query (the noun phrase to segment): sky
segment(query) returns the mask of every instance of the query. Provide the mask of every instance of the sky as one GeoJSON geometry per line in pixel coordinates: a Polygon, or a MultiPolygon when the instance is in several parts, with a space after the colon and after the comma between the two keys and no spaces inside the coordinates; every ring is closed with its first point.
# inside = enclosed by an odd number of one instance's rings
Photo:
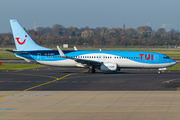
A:
{"type": "Polygon", "coordinates": [[[27,29],[34,29],[34,23],[36,23],[36,27],[51,27],[55,24],[60,24],[66,27],[72,26],[80,28],[88,26],[91,28],[101,27],[104,26],[110,28],[114,27],[117,28],[122,28],[124,23],[127,28],[136,28],[139,26],[146,26],[149,24],[152,29],[156,30],[161,27],[165,28],[167,31],[172,29],[172,28],[176,30],[180,30],[180,13],[179,15],[180,7],[180,0],[1,0],[0,5],[0,33],[4,33],[11,32],[9,21],[11,19],[16,19],[22,26],[27,29]]]}

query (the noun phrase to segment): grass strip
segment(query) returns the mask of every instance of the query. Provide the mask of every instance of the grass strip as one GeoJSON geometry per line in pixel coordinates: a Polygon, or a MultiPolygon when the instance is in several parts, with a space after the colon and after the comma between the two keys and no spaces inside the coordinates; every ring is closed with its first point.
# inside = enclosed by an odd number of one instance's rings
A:
{"type": "Polygon", "coordinates": [[[32,64],[22,64],[8,63],[2,63],[2,65],[0,65],[0,71],[3,70],[17,70],[30,69],[35,68],[46,67],[46,65],[32,64]]]}
{"type": "Polygon", "coordinates": [[[175,65],[167,68],[167,70],[180,70],[180,63],[178,63],[175,65]]]}

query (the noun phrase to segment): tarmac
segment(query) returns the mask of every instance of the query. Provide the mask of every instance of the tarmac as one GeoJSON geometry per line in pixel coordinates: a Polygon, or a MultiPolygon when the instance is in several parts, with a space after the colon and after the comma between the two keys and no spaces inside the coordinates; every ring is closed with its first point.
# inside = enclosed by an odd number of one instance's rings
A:
{"type": "Polygon", "coordinates": [[[26,89],[34,91],[120,91],[118,90],[125,91],[160,91],[175,91],[180,89],[180,71],[165,71],[161,74],[157,74],[157,70],[146,69],[138,70],[129,70],[123,69],[122,71],[113,73],[109,72],[104,73],[97,70],[96,74],[89,74],[86,69],[70,68],[47,67],[42,68],[25,70],[5,71],[1,71],[0,74],[1,78],[0,79],[0,91],[21,91],[26,89]]]}
{"type": "Polygon", "coordinates": [[[179,93],[180,85],[180,71],[165,71],[158,75],[156,70],[146,69],[139,70],[137,69],[122,69],[122,71],[113,73],[105,73],[98,71],[94,74],[89,74],[86,69],[70,68],[46,67],[43,68],[13,71],[0,71],[0,118],[3,120],[54,120],[145,120],[178,120],[180,115],[180,91],[179,93]]]}

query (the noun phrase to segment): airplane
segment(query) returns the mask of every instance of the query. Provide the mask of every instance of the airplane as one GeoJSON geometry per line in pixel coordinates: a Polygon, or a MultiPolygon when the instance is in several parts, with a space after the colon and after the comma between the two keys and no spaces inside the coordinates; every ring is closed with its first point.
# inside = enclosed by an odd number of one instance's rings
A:
{"type": "Polygon", "coordinates": [[[83,51],[79,50],[75,47],[74,46],[74,50],[63,50],[58,46],[57,45],[57,50],[54,50],[37,45],[31,38],[27,33],[15,19],[11,19],[10,22],[11,27],[16,47],[16,50],[6,50],[14,53],[16,57],[21,58],[29,62],[31,61],[35,61],[38,63],[50,66],[66,67],[79,68],[87,68],[89,73],[95,73],[97,68],[98,69],[102,71],[109,71],[113,72],[115,71],[119,71],[123,68],[148,69],[157,69],[158,73],[162,71],[166,70],[166,68],[172,66],[176,64],[176,61],[172,59],[166,55],[159,53],[154,52],[130,51],[83,51]]]}

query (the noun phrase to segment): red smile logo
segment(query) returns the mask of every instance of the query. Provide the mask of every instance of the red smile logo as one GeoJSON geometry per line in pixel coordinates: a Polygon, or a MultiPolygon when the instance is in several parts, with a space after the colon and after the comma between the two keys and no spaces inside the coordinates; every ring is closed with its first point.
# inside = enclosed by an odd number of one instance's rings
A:
{"type": "MultiPolygon", "coordinates": [[[[18,40],[21,38],[17,37],[15,38],[20,45],[23,45],[26,41],[26,39],[23,40],[25,41],[21,42],[18,40]]],[[[28,35],[25,35],[25,39],[27,36],[28,35]]]]}

